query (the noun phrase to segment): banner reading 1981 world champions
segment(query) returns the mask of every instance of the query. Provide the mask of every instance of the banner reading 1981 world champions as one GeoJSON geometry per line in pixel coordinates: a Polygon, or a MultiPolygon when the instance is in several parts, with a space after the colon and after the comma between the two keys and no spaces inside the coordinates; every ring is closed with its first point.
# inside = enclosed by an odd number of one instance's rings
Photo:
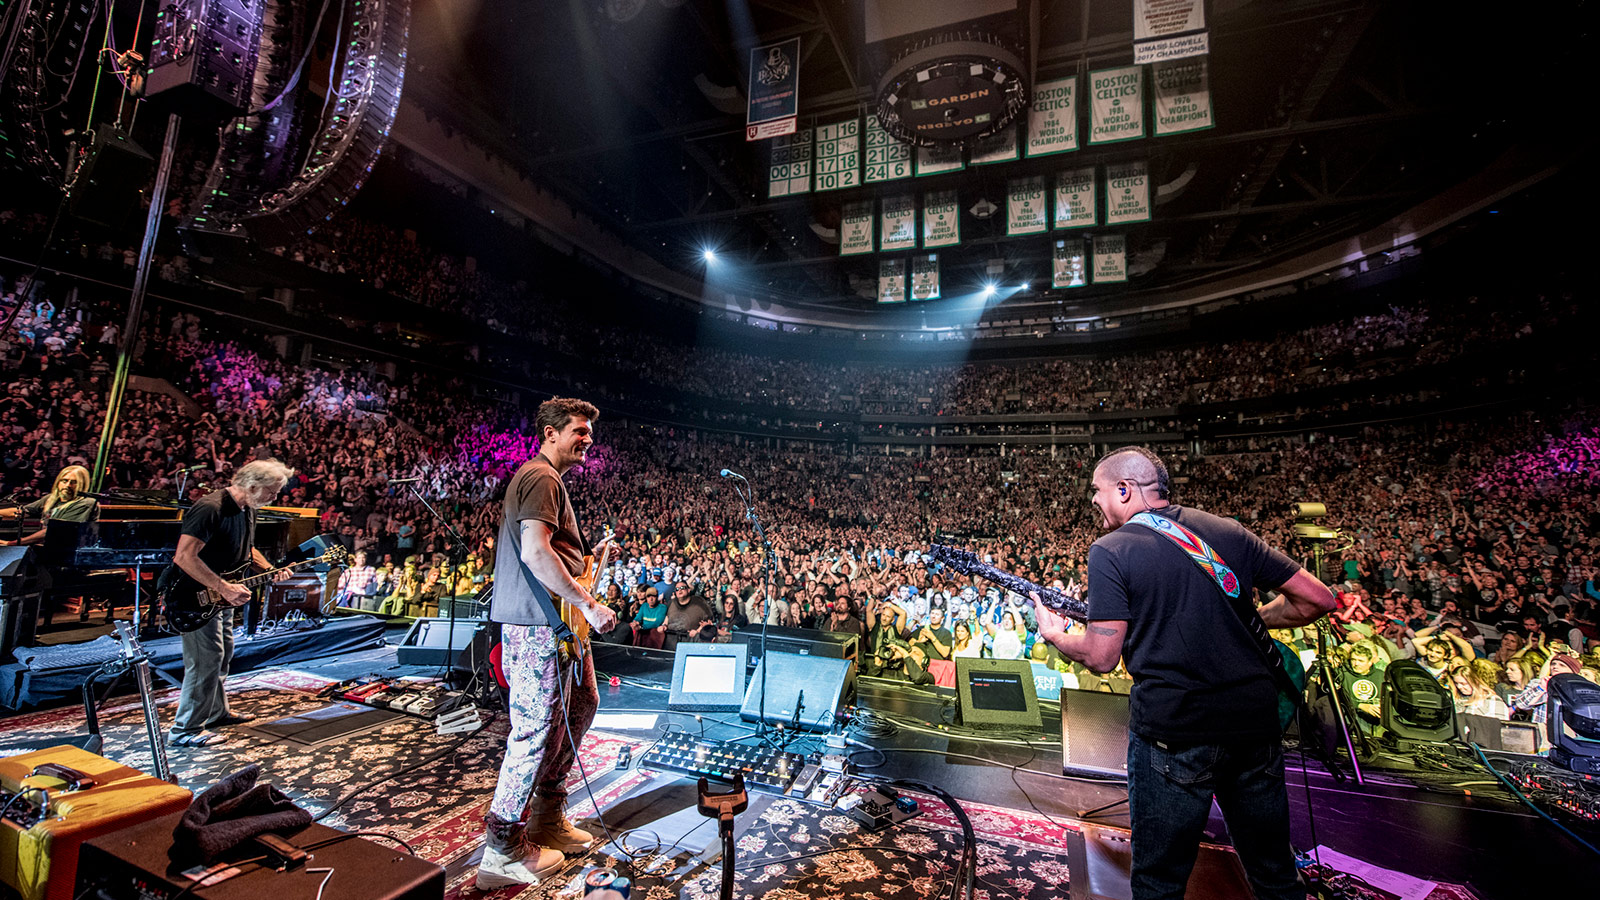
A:
{"type": "Polygon", "coordinates": [[[1091,72],[1089,76],[1090,88],[1089,92],[1091,116],[1090,144],[1102,144],[1141,138],[1145,136],[1143,100],[1143,66],[1136,65],[1091,72]]]}

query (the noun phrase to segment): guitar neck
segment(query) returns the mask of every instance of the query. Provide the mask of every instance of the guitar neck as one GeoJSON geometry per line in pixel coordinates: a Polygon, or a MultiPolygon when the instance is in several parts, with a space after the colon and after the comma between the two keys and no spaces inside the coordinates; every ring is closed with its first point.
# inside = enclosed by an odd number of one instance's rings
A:
{"type": "Polygon", "coordinates": [[[1024,596],[1035,591],[1047,607],[1061,614],[1080,622],[1088,621],[1088,610],[1086,602],[983,563],[972,563],[968,574],[976,575],[1024,596]]]}
{"type": "Polygon", "coordinates": [[[257,586],[270,582],[279,573],[287,571],[295,571],[324,562],[322,556],[290,565],[271,570],[252,576],[241,579],[237,583],[247,588],[253,589],[257,586]]]}

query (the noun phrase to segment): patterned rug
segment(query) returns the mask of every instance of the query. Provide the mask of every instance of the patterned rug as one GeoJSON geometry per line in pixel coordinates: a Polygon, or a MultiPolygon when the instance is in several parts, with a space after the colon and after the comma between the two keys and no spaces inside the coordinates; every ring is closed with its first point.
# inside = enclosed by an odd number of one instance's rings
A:
{"type": "MultiPolygon", "coordinates": [[[[408,841],[419,856],[447,867],[450,900],[542,900],[556,897],[590,865],[610,866],[633,880],[637,900],[711,900],[720,894],[720,863],[672,846],[684,831],[656,836],[637,831],[625,837],[632,859],[613,848],[570,860],[566,871],[539,886],[482,893],[471,886],[482,845],[482,817],[494,787],[507,729],[503,715],[471,735],[437,735],[431,722],[409,716],[346,740],[311,749],[275,743],[241,730],[223,745],[168,751],[171,767],[181,784],[197,791],[249,762],[261,762],[266,778],[315,815],[336,806],[322,822],[338,828],[386,832],[408,841]]],[[[872,834],[838,811],[789,799],[752,795],[750,809],[738,818],[735,895],[743,900],[797,900],[814,897],[858,897],[867,900],[929,900],[950,894],[953,869],[963,846],[960,828],[942,801],[913,793],[924,812],[908,822],[872,834]]],[[[1065,830],[1036,814],[965,801],[963,807],[978,834],[978,900],[1040,900],[1066,895],[1069,884],[1065,830]]],[[[570,782],[571,814],[592,829],[596,803],[616,829],[613,810],[645,791],[676,781],[676,776],[633,769],[612,773],[619,749],[628,745],[637,759],[648,742],[591,731],[580,752],[595,793],[592,804],[576,768],[570,782]]],[[[314,696],[328,680],[289,669],[230,678],[227,689],[236,708],[265,720],[307,712],[326,702],[314,696]]],[[[118,697],[99,711],[106,756],[147,771],[154,768],[138,700],[118,697]]],[[[81,734],[85,727],[82,708],[69,707],[0,719],[0,735],[30,739],[81,734]]],[[[164,726],[170,724],[178,693],[169,689],[156,694],[164,726]]],[[[1442,885],[1428,900],[1471,897],[1464,889],[1442,885]]],[[[694,829],[695,847],[714,843],[714,823],[694,829]]]]}

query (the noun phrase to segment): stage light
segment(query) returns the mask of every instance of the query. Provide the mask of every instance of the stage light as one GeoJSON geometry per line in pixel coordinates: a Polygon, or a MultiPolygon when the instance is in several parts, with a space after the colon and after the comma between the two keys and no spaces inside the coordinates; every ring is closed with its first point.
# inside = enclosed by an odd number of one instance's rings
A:
{"type": "Polygon", "coordinates": [[[1453,701],[1449,691],[1420,664],[1412,660],[1395,660],[1386,668],[1380,695],[1380,702],[1384,734],[1381,740],[1388,748],[1411,753],[1418,745],[1450,743],[1458,738],[1453,701]]]}
{"type": "Polygon", "coordinates": [[[992,297],[997,291],[997,286],[993,283],[986,283],[983,289],[983,295],[985,298],[992,297]]]}
{"type": "Polygon", "coordinates": [[[702,252],[702,256],[705,262],[710,263],[715,262],[717,258],[714,249],[710,248],[705,248],[702,252]]]}

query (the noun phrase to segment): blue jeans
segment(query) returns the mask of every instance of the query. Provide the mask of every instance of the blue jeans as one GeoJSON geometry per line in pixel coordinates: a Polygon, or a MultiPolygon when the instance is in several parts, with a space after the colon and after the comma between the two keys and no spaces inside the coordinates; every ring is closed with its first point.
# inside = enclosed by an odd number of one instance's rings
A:
{"type": "Polygon", "coordinates": [[[1289,814],[1281,744],[1278,740],[1216,745],[1162,746],[1130,733],[1128,756],[1129,799],[1132,828],[1132,897],[1136,900],[1182,900],[1215,797],[1257,900],[1306,900],[1306,891],[1299,881],[1289,837],[1289,814]]]}

